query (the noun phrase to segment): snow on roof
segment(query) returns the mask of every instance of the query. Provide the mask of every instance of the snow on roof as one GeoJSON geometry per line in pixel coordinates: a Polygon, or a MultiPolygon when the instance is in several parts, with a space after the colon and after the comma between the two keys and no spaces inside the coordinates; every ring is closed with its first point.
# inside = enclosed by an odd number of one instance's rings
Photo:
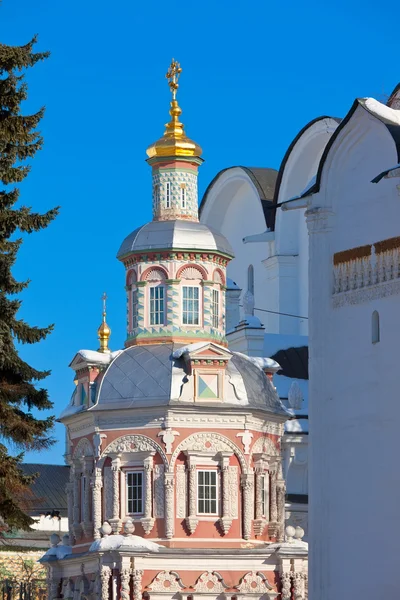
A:
{"type": "Polygon", "coordinates": [[[285,204],[289,202],[291,202],[297,199],[300,199],[308,195],[308,194],[311,189],[316,184],[317,174],[315,174],[311,179],[306,186],[300,193],[300,194],[294,196],[283,202],[283,204],[285,204]]]}
{"type": "Polygon", "coordinates": [[[393,109],[382,103],[373,98],[361,98],[359,101],[367,110],[379,119],[387,124],[395,125],[400,126],[400,110],[393,109]]]}
{"type": "Polygon", "coordinates": [[[285,426],[284,427],[285,433],[295,434],[308,433],[309,431],[309,423],[308,419],[291,419],[285,422],[285,426]]]}
{"type": "Polygon", "coordinates": [[[86,361],[92,363],[107,365],[122,352],[122,350],[117,351],[109,353],[103,353],[96,351],[82,349],[84,350],[79,350],[77,354],[78,354],[86,361]]]}
{"type": "Polygon", "coordinates": [[[256,357],[248,356],[239,352],[234,353],[250,361],[261,369],[261,370],[268,369],[272,371],[277,371],[280,369],[280,365],[274,360],[270,358],[266,357],[256,357]]]}
{"type": "Polygon", "coordinates": [[[132,551],[157,552],[162,548],[162,546],[142,537],[134,535],[106,535],[102,539],[94,541],[91,545],[89,549],[90,552],[103,551],[111,551],[119,549],[132,551]]]}
{"type": "Polygon", "coordinates": [[[51,547],[43,556],[40,560],[48,560],[52,558],[58,559],[62,559],[66,556],[72,554],[72,547],[67,545],[65,545],[59,544],[61,545],[51,547]]]}

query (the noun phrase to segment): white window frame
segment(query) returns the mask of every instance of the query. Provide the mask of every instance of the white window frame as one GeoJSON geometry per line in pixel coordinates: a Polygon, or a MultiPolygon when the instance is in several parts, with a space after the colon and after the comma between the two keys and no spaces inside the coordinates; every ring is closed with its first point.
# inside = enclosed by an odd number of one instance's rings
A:
{"type": "MultiPolygon", "coordinates": [[[[182,325],[192,327],[196,327],[201,326],[202,322],[201,309],[201,286],[195,285],[191,285],[183,284],[182,287],[182,325]],[[189,312],[190,311],[184,311],[184,303],[185,299],[184,297],[185,293],[185,289],[197,289],[198,293],[197,304],[198,302],[198,309],[197,313],[198,315],[198,319],[197,323],[185,323],[185,312],[188,316],[189,312]]],[[[195,300],[193,297],[191,300],[194,302],[195,300]]],[[[188,297],[187,302],[191,299],[188,297]]]]}
{"type": "Polygon", "coordinates": [[[209,469],[199,468],[196,473],[196,501],[197,515],[202,517],[207,516],[218,516],[220,511],[219,510],[219,474],[217,469],[209,469]],[[200,488],[199,477],[200,473],[211,473],[215,474],[215,481],[216,499],[211,499],[208,501],[215,501],[215,512],[200,512],[199,508],[199,504],[200,500],[206,501],[206,499],[201,499],[199,494],[200,488]]]}
{"type": "MultiPolygon", "coordinates": [[[[148,318],[149,322],[149,326],[161,326],[165,324],[165,286],[162,284],[158,284],[154,285],[151,285],[148,290],[148,298],[149,314],[148,318]],[[157,290],[162,291],[162,298],[158,297],[152,298],[152,290],[157,290]],[[155,302],[162,302],[162,310],[160,309],[152,311],[152,304],[154,301],[154,307],[156,306],[155,302]],[[158,323],[156,322],[152,322],[152,316],[156,317],[158,315],[158,323]]],[[[157,321],[155,317],[154,321],[157,321]]]]}
{"type": "Polygon", "coordinates": [[[171,208],[171,182],[167,181],[169,182],[166,182],[165,201],[165,208],[167,208],[167,209],[171,208]]]}
{"type": "Polygon", "coordinates": [[[219,329],[220,323],[219,325],[220,315],[220,291],[217,289],[213,288],[212,291],[212,301],[211,305],[212,309],[211,313],[212,317],[212,327],[218,329],[219,329]]]}
{"type": "Polygon", "coordinates": [[[267,502],[269,501],[269,497],[266,492],[267,492],[267,477],[269,480],[269,475],[268,473],[264,473],[261,477],[262,485],[262,496],[261,494],[262,499],[261,504],[262,502],[262,515],[265,519],[269,513],[269,506],[267,506],[267,502]]]}
{"type": "Polygon", "coordinates": [[[131,291],[131,328],[134,329],[138,327],[138,290],[136,286],[132,286],[131,291]]]}
{"type": "MultiPolygon", "coordinates": [[[[144,504],[145,500],[144,495],[144,471],[141,469],[129,469],[124,471],[125,482],[124,480],[125,488],[125,511],[126,515],[131,516],[139,517],[144,515],[144,504]],[[135,512],[129,512],[129,489],[130,487],[128,482],[128,478],[130,474],[141,474],[141,496],[140,500],[141,504],[141,511],[135,512]]],[[[132,498],[132,502],[134,501],[132,498]]]]}
{"type": "Polygon", "coordinates": [[[187,197],[186,188],[183,183],[181,190],[181,207],[182,209],[186,209],[187,207],[187,197]]]}

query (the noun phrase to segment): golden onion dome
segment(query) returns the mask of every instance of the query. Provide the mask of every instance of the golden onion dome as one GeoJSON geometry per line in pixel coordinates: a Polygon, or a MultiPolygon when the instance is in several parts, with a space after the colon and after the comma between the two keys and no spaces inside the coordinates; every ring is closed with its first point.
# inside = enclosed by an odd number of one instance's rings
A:
{"type": "Polygon", "coordinates": [[[106,299],[107,297],[105,292],[102,297],[103,303],[103,307],[102,322],[100,326],[97,331],[100,345],[98,352],[105,353],[109,353],[111,352],[108,346],[108,342],[111,335],[111,330],[106,321],[106,299]]]}
{"type": "Polygon", "coordinates": [[[182,70],[178,62],[173,59],[166,76],[172,95],[171,107],[170,109],[171,121],[166,124],[166,128],[163,136],[147,148],[146,152],[149,158],[158,157],[176,156],[189,157],[200,157],[202,153],[201,147],[195,142],[186,136],[184,130],[184,126],[179,120],[182,111],[176,99],[176,95],[178,87],[178,80],[182,70]]]}

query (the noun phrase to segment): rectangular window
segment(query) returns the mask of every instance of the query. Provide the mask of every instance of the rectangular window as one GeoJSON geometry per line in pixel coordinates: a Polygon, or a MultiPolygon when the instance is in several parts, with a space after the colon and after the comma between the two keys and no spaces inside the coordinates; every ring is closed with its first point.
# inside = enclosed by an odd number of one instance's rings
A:
{"type": "Polygon", "coordinates": [[[188,325],[199,325],[199,288],[194,286],[183,286],[183,324],[188,325]]]}
{"type": "Polygon", "coordinates": [[[143,472],[139,471],[134,471],[132,472],[126,472],[126,477],[127,508],[127,514],[143,514],[143,472]]]}
{"type": "Polygon", "coordinates": [[[186,189],[185,187],[181,187],[181,206],[184,210],[186,207],[186,189]]]}
{"type": "Polygon", "coordinates": [[[213,288],[212,293],[212,327],[217,328],[219,328],[219,291],[213,288]]]}
{"type": "Polygon", "coordinates": [[[268,519],[269,521],[269,476],[270,475],[266,474],[261,477],[261,481],[260,481],[262,493],[261,492],[262,508],[262,516],[268,519]]]}
{"type": "Polygon", "coordinates": [[[166,203],[166,208],[170,208],[171,206],[171,184],[172,183],[168,182],[166,184],[166,199],[165,197],[166,203]]]}
{"type": "Polygon", "coordinates": [[[217,514],[217,504],[218,500],[217,493],[217,470],[201,470],[197,472],[198,480],[198,514],[217,514]]]}
{"type": "Polygon", "coordinates": [[[161,284],[160,286],[152,287],[150,289],[150,325],[160,325],[164,324],[164,288],[161,284]]]}
{"type": "Polygon", "coordinates": [[[138,298],[137,289],[132,289],[132,329],[133,329],[137,328],[138,324],[138,298]]]}

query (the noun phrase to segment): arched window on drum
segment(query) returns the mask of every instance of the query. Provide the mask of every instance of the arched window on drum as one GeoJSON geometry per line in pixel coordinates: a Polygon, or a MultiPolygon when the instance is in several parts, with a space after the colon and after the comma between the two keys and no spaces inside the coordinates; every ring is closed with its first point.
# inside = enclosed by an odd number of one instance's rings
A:
{"type": "Polygon", "coordinates": [[[165,324],[165,307],[166,295],[165,282],[166,276],[163,270],[158,268],[156,268],[149,271],[146,275],[145,280],[149,282],[147,289],[148,296],[147,299],[147,304],[148,310],[147,321],[149,326],[159,326],[165,324]]]}

